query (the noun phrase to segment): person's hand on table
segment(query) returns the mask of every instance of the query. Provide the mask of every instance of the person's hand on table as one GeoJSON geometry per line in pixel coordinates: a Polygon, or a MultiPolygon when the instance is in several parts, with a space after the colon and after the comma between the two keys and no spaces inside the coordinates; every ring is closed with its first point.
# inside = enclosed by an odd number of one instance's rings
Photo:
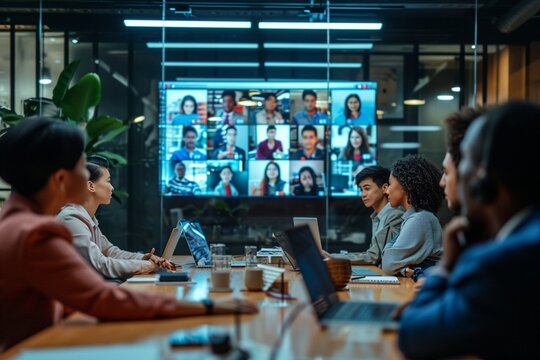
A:
{"type": "Polygon", "coordinates": [[[146,253],[143,257],[143,260],[147,260],[151,261],[157,265],[158,266],[164,268],[168,270],[175,270],[176,266],[169,261],[164,258],[154,255],[155,251],[155,248],[152,248],[150,252],[146,253]]]}

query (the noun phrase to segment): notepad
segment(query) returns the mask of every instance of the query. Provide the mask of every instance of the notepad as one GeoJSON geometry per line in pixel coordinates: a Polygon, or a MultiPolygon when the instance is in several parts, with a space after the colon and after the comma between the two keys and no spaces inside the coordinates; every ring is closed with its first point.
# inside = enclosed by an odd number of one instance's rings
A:
{"type": "Polygon", "coordinates": [[[148,276],[144,277],[142,276],[138,276],[136,277],[132,277],[127,279],[127,282],[130,283],[154,283],[158,280],[157,277],[153,276],[148,276]]]}
{"type": "Polygon", "coordinates": [[[350,284],[400,284],[400,283],[399,279],[395,276],[365,276],[365,277],[357,279],[350,281],[350,284]]]}

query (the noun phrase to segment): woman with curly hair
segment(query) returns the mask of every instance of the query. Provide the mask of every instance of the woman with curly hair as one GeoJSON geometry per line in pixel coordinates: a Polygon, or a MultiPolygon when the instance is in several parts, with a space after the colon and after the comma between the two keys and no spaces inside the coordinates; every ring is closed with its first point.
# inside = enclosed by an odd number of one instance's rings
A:
{"type": "Polygon", "coordinates": [[[382,270],[388,274],[400,274],[408,277],[407,267],[415,267],[424,269],[433,265],[441,258],[443,249],[442,244],[442,229],[436,214],[441,204],[444,194],[439,185],[439,181],[441,177],[441,171],[424,157],[418,156],[408,156],[394,163],[389,180],[389,185],[387,192],[391,206],[395,207],[402,206],[405,210],[400,233],[385,246],[382,256],[382,270]]]}

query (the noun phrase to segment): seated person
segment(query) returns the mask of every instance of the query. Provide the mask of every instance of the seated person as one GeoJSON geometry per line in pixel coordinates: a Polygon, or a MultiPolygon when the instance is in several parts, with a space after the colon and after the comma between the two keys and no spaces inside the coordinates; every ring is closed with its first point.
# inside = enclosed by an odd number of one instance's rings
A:
{"type": "Polygon", "coordinates": [[[318,140],[317,129],[311,125],[307,125],[303,127],[301,134],[302,140],[302,149],[298,150],[292,155],[291,160],[324,160],[325,158],[323,150],[317,148],[318,140]]]}
{"type": "Polygon", "coordinates": [[[191,95],[186,95],[182,100],[180,104],[179,114],[173,117],[171,125],[187,125],[196,124],[200,122],[200,118],[197,112],[198,105],[195,98],[191,95]]]}
{"type": "Polygon", "coordinates": [[[305,125],[309,124],[313,125],[328,124],[328,118],[327,114],[317,111],[317,95],[315,91],[311,90],[304,90],[302,94],[302,98],[304,105],[305,110],[297,113],[293,117],[292,123],[298,125],[305,125]]]}
{"type": "Polygon", "coordinates": [[[257,147],[256,155],[256,159],[261,160],[269,160],[274,159],[274,153],[282,154],[283,150],[282,144],[279,140],[275,139],[276,135],[276,127],[273,125],[269,125],[266,132],[267,134],[267,139],[259,143],[257,147]]]}
{"type": "Polygon", "coordinates": [[[225,166],[221,168],[219,175],[221,180],[215,188],[214,191],[214,195],[219,196],[228,196],[226,197],[234,196],[238,196],[239,194],[236,188],[231,182],[233,176],[233,172],[230,166],[225,166]]]}
{"type": "Polygon", "coordinates": [[[338,160],[351,160],[357,162],[368,162],[372,161],[373,157],[370,151],[369,143],[368,138],[363,129],[359,126],[355,126],[350,129],[348,139],[347,146],[343,149],[339,156],[338,160]]]}
{"type": "Polygon", "coordinates": [[[188,196],[199,195],[201,194],[201,190],[198,184],[185,178],[186,168],[185,164],[183,162],[179,162],[175,164],[175,173],[176,175],[173,179],[169,180],[168,184],[166,188],[165,193],[173,195],[184,195],[188,196]]]}
{"type": "Polygon", "coordinates": [[[201,151],[195,147],[195,145],[198,135],[197,130],[192,126],[184,126],[182,131],[183,139],[181,148],[173,153],[170,160],[172,164],[182,160],[206,160],[207,156],[206,153],[201,151]]]}
{"type": "Polygon", "coordinates": [[[114,189],[110,182],[109,166],[107,159],[99,156],[89,156],[86,167],[90,174],[87,184],[87,197],[82,205],[74,204],[67,204],[57,216],[69,229],[73,237],[73,244],[78,253],[99,273],[105,278],[109,279],[120,278],[125,279],[137,274],[145,274],[153,272],[157,267],[162,266],[173,271],[174,266],[168,261],[153,254],[154,249],[145,254],[134,253],[122,250],[110,242],[100,229],[95,214],[100,205],[106,205],[110,203],[114,189]]]}
{"type": "Polygon", "coordinates": [[[314,170],[308,166],[304,166],[299,171],[299,184],[293,187],[293,192],[294,196],[318,196],[320,190],[316,182],[317,177],[314,170]]]}
{"type": "Polygon", "coordinates": [[[382,270],[389,275],[400,274],[404,276],[411,276],[407,271],[407,267],[417,267],[425,269],[433,265],[441,258],[443,250],[442,245],[442,228],[436,215],[443,199],[443,191],[438,185],[442,174],[438,168],[426,159],[420,156],[408,156],[395,162],[390,176],[387,192],[391,206],[404,208],[403,220],[399,234],[387,243],[382,253],[382,270]]]}
{"type": "Polygon", "coordinates": [[[226,143],[220,147],[215,149],[212,154],[212,159],[222,160],[227,159],[241,160],[244,169],[245,164],[246,154],[244,150],[236,146],[237,132],[237,128],[231,125],[229,125],[226,130],[226,143]]]}
{"type": "Polygon", "coordinates": [[[379,266],[381,263],[382,252],[388,242],[399,233],[402,221],[403,211],[401,208],[393,208],[389,202],[386,192],[389,185],[388,183],[390,174],[389,170],[380,166],[371,166],[365,168],[357,174],[355,179],[357,185],[362,191],[362,200],[365,206],[374,210],[371,215],[372,225],[372,236],[370,245],[367,251],[359,253],[351,253],[347,255],[354,265],[374,265],[379,266]]]}
{"type": "Polygon", "coordinates": [[[83,152],[85,144],[85,136],[79,128],[60,120],[31,118],[10,127],[0,139],[0,177],[11,186],[12,191],[0,213],[0,237],[2,241],[0,281],[2,294],[0,304],[0,353],[42,330],[59,323],[64,315],[65,306],[72,310],[79,311],[103,320],[140,320],[256,311],[256,307],[249,302],[237,299],[195,302],[182,300],[177,300],[175,296],[132,291],[107,282],[84,261],[72,245],[72,237],[69,230],[55,216],[65,204],[82,204],[87,194],[88,173],[83,152]]]}
{"type": "Polygon", "coordinates": [[[279,165],[271,160],[266,166],[264,170],[264,176],[259,188],[254,186],[252,189],[252,194],[262,196],[283,196],[285,188],[286,182],[281,179],[281,171],[279,165]]]}
{"type": "Polygon", "coordinates": [[[256,113],[256,124],[266,124],[271,125],[278,124],[282,124],[285,122],[281,113],[275,110],[277,105],[277,99],[274,93],[266,93],[264,96],[264,109],[263,109],[256,113]]]}

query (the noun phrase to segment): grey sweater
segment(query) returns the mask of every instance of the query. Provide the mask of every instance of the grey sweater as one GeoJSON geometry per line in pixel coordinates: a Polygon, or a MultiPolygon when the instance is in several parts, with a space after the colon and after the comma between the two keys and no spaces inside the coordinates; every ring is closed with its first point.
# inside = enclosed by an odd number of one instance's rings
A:
{"type": "Polygon", "coordinates": [[[350,253],[348,258],[351,260],[353,265],[380,265],[382,252],[388,242],[392,239],[399,233],[402,221],[403,212],[402,208],[393,208],[388,202],[379,213],[374,212],[371,216],[372,222],[372,239],[369,247],[365,252],[357,253],[350,253]]]}
{"type": "Polygon", "coordinates": [[[442,228],[436,216],[431,212],[423,210],[418,211],[413,208],[409,208],[403,215],[403,220],[399,234],[387,244],[383,251],[382,258],[382,270],[389,275],[393,275],[398,273],[407,267],[412,266],[425,266],[435,264],[442,256],[443,251],[442,240],[442,228]]]}
{"type": "Polygon", "coordinates": [[[83,206],[70,204],[64,207],[57,216],[69,229],[73,237],[73,243],[76,250],[98,273],[107,278],[125,278],[130,277],[135,274],[142,274],[151,272],[154,268],[153,264],[149,261],[142,259],[144,255],[139,253],[134,253],[122,250],[109,241],[99,228],[97,218],[91,217],[83,206]]]}

